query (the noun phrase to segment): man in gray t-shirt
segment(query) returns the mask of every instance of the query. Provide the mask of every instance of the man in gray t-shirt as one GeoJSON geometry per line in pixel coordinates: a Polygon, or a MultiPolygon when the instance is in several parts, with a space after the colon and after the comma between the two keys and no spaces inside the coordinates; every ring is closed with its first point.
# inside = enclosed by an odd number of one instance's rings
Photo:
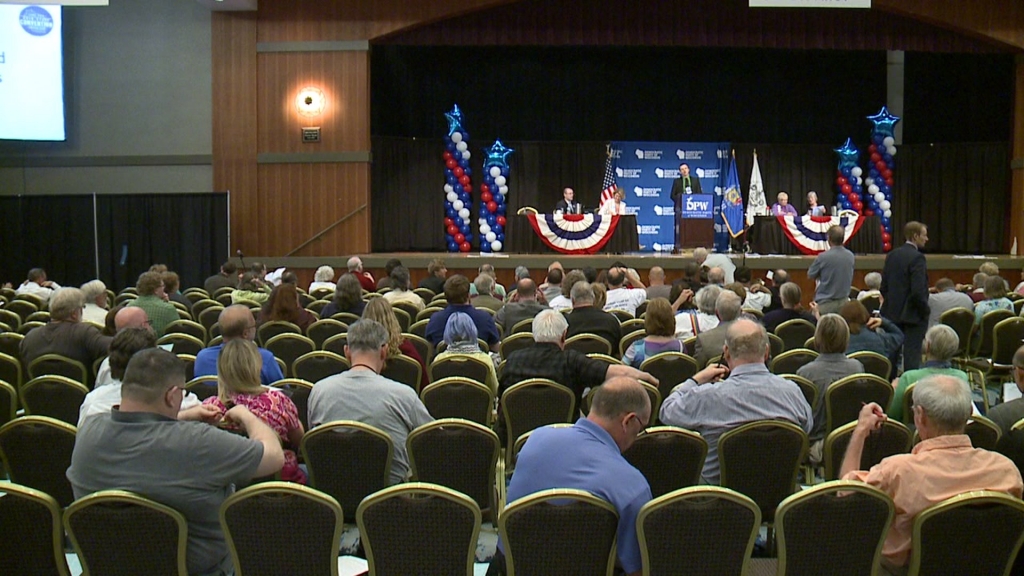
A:
{"type": "Polygon", "coordinates": [[[409,386],[391,380],[380,375],[388,350],[388,332],[380,323],[372,320],[360,320],[349,328],[345,350],[352,366],[350,370],[321,380],[315,384],[308,400],[308,417],[311,428],[337,420],[353,420],[379,428],[390,436],[393,444],[393,456],[390,471],[390,484],[403,482],[409,470],[406,440],[412,430],[433,420],[414,390],[409,386]]]}
{"type": "Polygon", "coordinates": [[[840,308],[848,301],[853,277],[855,258],[854,254],[843,246],[845,238],[845,230],[842,226],[834,225],[828,229],[827,234],[830,248],[818,255],[808,270],[808,278],[819,280],[814,299],[821,314],[838,313],[840,308]]]}
{"type": "MultiPolygon", "coordinates": [[[[227,411],[227,418],[239,424],[250,437],[245,438],[197,421],[177,420],[185,382],[185,367],[175,355],[160,349],[148,349],[138,353],[129,361],[122,384],[121,404],[110,413],[90,417],[78,431],[71,463],[67,475],[77,500],[101,490],[116,489],[127,490],[169,506],[182,513],[188,522],[187,565],[190,575],[227,574],[232,572],[232,562],[219,522],[219,507],[233,491],[233,485],[280,471],[284,456],[276,433],[243,406],[236,406],[227,411]]],[[[200,419],[216,418],[216,410],[205,405],[189,413],[200,419]]]]}

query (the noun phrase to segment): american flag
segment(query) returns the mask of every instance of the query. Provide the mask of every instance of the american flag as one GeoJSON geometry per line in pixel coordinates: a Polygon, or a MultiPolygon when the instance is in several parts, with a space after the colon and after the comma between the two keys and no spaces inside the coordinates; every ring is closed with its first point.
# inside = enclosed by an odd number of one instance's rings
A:
{"type": "Polygon", "coordinates": [[[612,200],[615,191],[617,187],[610,144],[606,145],[606,158],[603,182],[603,188],[601,195],[600,205],[602,206],[607,202],[612,200]]]}

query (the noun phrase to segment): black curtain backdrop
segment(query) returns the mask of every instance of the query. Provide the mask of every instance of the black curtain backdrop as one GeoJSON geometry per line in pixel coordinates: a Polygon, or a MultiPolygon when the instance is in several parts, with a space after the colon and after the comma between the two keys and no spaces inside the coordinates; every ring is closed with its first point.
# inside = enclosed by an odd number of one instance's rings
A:
{"type": "MultiPolygon", "coordinates": [[[[896,158],[893,216],[894,243],[903,242],[902,229],[907,220],[916,219],[929,225],[930,242],[926,250],[935,253],[1002,253],[1009,208],[1009,146],[1006,142],[900,146],[896,158]]],[[[443,140],[375,137],[372,142],[374,159],[372,179],[373,230],[372,245],[374,251],[444,251],[443,140]],[[395,226],[402,222],[415,225],[395,226]]],[[[606,142],[509,142],[503,142],[516,150],[510,160],[508,208],[510,214],[525,205],[549,212],[561,197],[561,188],[571,186],[585,206],[597,206],[601,190],[606,142]]],[[[822,204],[831,205],[835,197],[834,183],[837,158],[830,145],[762,144],[734,143],[741,186],[746,200],[755,148],[769,205],[780,190],[789,191],[792,203],[803,212],[806,191],[816,190],[822,204]]],[[[470,164],[473,170],[474,202],[478,202],[482,155],[475,151],[470,164]]],[[[481,147],[471,140],[472,151],[481,147]]]]}
{"type": "Polygon", "coordinates": [[[77,286],[96,277],[96,230],[98,229],[100,279],[115,290],[134,284],[138,275],[154,263],[164,263],[180,275],[183,287],[198,285],[228,257],[227,234],[227,194],[95,195],[96,221],[98,228],[94,228],[94,196],[0,196],[0,280],[20,284],[31,267],[44,267],[51,279],[65,286],[77,286]]]}

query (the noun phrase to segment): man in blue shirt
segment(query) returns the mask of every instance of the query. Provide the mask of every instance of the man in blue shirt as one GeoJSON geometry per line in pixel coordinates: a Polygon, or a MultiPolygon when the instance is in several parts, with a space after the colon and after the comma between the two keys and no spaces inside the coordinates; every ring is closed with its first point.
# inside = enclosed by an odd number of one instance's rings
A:
{"type": "MultiPolygon", "coordinates": [[[[243,338],[253,341],[256,334],[256,322],[250,309],[243,305],[233,305],[226,308],[219,314],[218,321],[223,339],[223,343],[218,345],[206,348],[200,351],[196,358],[194,366],[194,377],[218,375],[217,366],[217,361],[224,343],[236,338],[243,338]]],[[[279,365],[271,352],[263,348],[258,348],[262,360],[261,379],[261,384],[268,385],[284,378],[279,365]]]]}
{"type": "Polygon", "coordinates": [[[444,282],[444,291],[448,304],[443,310],[435,313],[431,316],[425,331],[425,338],[432,343],[435,347],[443,340],[444,332],[449,316],[455,312],[462,312],[469,315],[477,329],[478,338],[485,340],[493,351],[497,351],[500,339],[494,319],[490,314],[471,305],[469,300],[470,284],[467,278],[461,275],[453,275],[444,282]]]}
{"type": "MultiPolygon", "coordinates": [[[[617,537],[617,559],[626,574],[641,574],[642,564],[636,529],[636,520],[639,510],[653,497],[645,477],[621,456],[632,445],[637,437],[650,423],[651,409],[649,397],[639,381],[626,377],[617,377],[609,380],[591,392],[592,406],[588,417],[567,428],[539,428],[534,431],[518,456],[515,472],[509,485],[507,500],[511,502],[540,491],[551,489],[577,489],[584,490],[612,504],[619,514],[617,537]]],[[[488,570],[488,576],[505,575],[506,571],[503,542],[498,541],[498,550],[488,570]]]]}

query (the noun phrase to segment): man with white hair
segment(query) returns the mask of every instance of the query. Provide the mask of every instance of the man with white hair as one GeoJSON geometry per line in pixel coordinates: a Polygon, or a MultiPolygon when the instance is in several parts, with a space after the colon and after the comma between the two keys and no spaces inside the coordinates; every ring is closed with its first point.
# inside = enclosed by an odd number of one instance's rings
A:
{"type": "Polygon", "coordinates": [[[746,423],[765,420],[784,420],[797,425],[809,434],[813,424],[812,410],[796,383],[770,373],[765,365],[770,353],[769,341],[763,326],[752,320],[740,319],[728,325],[723,358],[729,368],[718,365],[709,366],[677,386],[664,402],[660,411],[660,420],[665,424],[699,432],[708,443],[708,451],[702,474],[703,483],[718,484],[720,480],[720,468],[717,445],[721,435],[746,423]],[[729,377],[719,382],[727,373],[729,377]]]}
{"type": "Polygon", "coordinates": [[[480,273],[474,280],[471,286],[471,302],[474,307],[489,309],[497,313],[504,306],[504,300],[495,296],[495,288],[497,285],[493,276],[486,273],[480,273]]]}
{"type": "Polygon", "coordinates": [[[866,289],[859,292],[857,298],[860,301],[872,297],[880,297],[881,294],[880,289],[882,278],[881,274],[877,272],[870,272],[864,276],[864,281],[866,289]]]}
{"type": "Polygon", "coordinates": [[[813,324],[817,321],[814,315],[800,308],[802,292],[798,284],[791,282],[786,282],[780,286],[779,292],[782,308],[764,314],[762,322],[767,331],[774,333],[775,329],[784,322],[795,319],[805,319],[813,324]]]}
{"type": "Polygon", "coordinates": [[[741,311],[742,302],[737,294],[729,290],[722,290],[715,301],[715,312],[719,320],[719,324],[710,330],[697,334],[695,345],[695,358],[699,368],[703,368],[709,360],[723,353],[723,348],[726,338],[726,332],[729,325],[738,318],[741,311]]]}
{"type": "Polygon", "coordinates": [[[969,377],[967,373],[952,366],[952,360],[957,353],[960,343],[958,335],[950,326],[938,324],[928,329],[925,335],[923,347],[926,360],[924,366],[917,369],[905,371],[899,378],[894,380],[894,395],[887,412],[888,416],[894,420],[901,421],[909,420],[911,415],[903,413],[903,400],[906,390],[909,386],[926,377],[934,375],[952,376],[969,383],[969,377]]]}
{"type": "Polygon", "coordinates": [[[843,479],[861,481],[878,488],[892,497],[897,512],[882,548],[883,563],[893,567],[904,567],[910,558],[914,518],[923,510],[962,493],[978,490],[995,490],[1020,499],[1024,486],[1020,473],[1012,461],[998,453],[972,447],[971,439],[963,431],[972,412],[972,400],[969,385],[961,379],[946,375],[931,375],[917,382],[914,392],[913,418],[921,440],[910,453],[890,456],[867,471],[859,470],[866,438],[881,428],[887,417],[882,407],[872,402],[862,408],[845,454],[841,471],[843,479]]]}
{"type": "MultiPolygon", "coordinates": [[[[478,268],[478,274],[483,275],[485,274],[490,276],[494,281],[494,285],[490,295],[503,301],[507,295],[505,287],[498,283],[497,282],[497,275],[493,265],[489,263],[483,263],[478,268]]],[[[470,294],[471,298],[476,296],[479,294],[474,282],[470,287],[470,294]]]]}
{"type": "Polygon", "coordinates": [[[348,273],[352,274],[358,279],[363,290],[371,292],[376,289],[376,282],[373,277],[369,272],[364,271],[362,260],[357,256],[352,256],[347,263],[348,273]]]}
{"type": "Polygon", "coordinates": [[[322,289],[328,289],[334,292],[336,285],[333,279],[334,279],[335,272],[333,268],[326,265],[318,267],[314,274],[314,280],[309,287],[309,293],[313,293],[315,290],[322,289]]]}
{"type": "Polygon", "coordinates": [[[105,325],[107,310],[107,296],[105,283],[97,279],[86,283],[81,286],[81,290],[86,303],[82,315],[83,321],[93,322],[102,326],[105,325]]]}
{"type": "Polygon", "coordinates": [[[567,315],[568,328],[567,333],[567,338],[586,333],[598,336],[607,341],[611,347],[613,355],[618,353],[619,346],[622,335],[620,322],[615,316],[594,306],[596,296],[592,284],[585,281],[579,281],[572,285],[570,292],[572,307],[572,312],[567,315]]]}
{"type": "Polygon", "coordinates": [[[81,322],[85,300],[81,290],[77,288],[62,288],[55,291],[50,301],[50,322],[43,326],[31,330],[20,343],[19,352],[25,366],[43,354],[58,354],[82,363],[88,370],[97,359],[106,355],[112,338],[101,334],[98,328],[88,323],[81,322]]]}
{"type": "Polygon", "coordinates": [[[699,247],[693,250],[693,257],[699,266],[709,270],[714,267],[718,267],[722,269],[724,274],[723,284],[728,284],[734,282],[734,273],[736,267],[730,258],[723,254],[717,253],[710,253],[705,247],[699,247]]]}
{"type": "Polygon", "coordinates": [[[534,319],[532,329],[535,345],[513,352],[508,356],[499,384],[499,415],[495,429],[502,441],[506,441],[504,420],[501,414],[500,396],[510,387],[522,381],[533,378],[544,378],[552,380],[573,391],[580,407],[584,390],[600,386],[606,379],[621,376],[637,379],[657,385],[657,378],[627,365],[611,364],[592,359],[577,351],[564,349],[568,323],[560,312],[548,309],[539,313],[534,319]]]}

